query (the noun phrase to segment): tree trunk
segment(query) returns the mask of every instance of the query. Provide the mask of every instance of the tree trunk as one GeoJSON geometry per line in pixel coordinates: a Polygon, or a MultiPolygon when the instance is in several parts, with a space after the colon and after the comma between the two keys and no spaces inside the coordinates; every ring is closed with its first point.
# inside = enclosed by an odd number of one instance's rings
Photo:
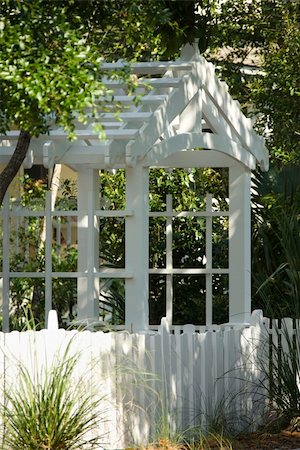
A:
{"type": "Polygon", "coordinates": [[[30,143],[31,137],[30,133],[24,130],[21,130],[20,133],[15,150],[10,160],[5,168],[0,175],[0,205],[1,207],[6,192],[11,183],[17,174],[26,156],[30,143]]]}

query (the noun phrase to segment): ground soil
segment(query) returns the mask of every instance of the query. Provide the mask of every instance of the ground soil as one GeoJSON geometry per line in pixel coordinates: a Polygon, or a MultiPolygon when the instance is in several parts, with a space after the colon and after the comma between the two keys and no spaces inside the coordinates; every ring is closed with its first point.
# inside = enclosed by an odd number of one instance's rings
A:
{"type": "Polygon", "coordinates": [[[283,431],[278,433],[253,433],[242,436],[233,440],[230,438],[230,444],[226,445],[225,442],[220,448],[220,443],[218,443],[212,438],[207,438],[203,446],[182,446],[171,443],[167,441],[160,441],[158,445],[148,446],[145,450],[190,450],[194,448],[196,450],[300,450],[300,432],[295,432],[283,431]]]}
{"type": "Polygon", "coordinates": [[[295,432],[284,431],[275,434],[267,433],[261,433],[259,434],[255,433],[246,435],[241,437],[232,444],[233,450],[240,450],[244,449],[257,450],[285,450],[300,449],[300,432],[295,432]]]}

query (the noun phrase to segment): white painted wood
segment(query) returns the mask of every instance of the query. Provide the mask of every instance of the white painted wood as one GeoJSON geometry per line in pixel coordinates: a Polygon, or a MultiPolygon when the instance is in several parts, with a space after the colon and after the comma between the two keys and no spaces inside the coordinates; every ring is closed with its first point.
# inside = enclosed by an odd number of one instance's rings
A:
{"type": "Polygon", "coordinates": [[[181,337],[182,345],[183,349],[185,350],[182,354],[182,390],[184,398],[183,405],[183,427],[187,429],[190,427],[193,428],[195,425],[195,413],[194,408],[190,406],[194,404],[194,398],[195,394],[194,389],[195,384],[194,373],[194,357],[193,334],[193,329],[188,324],[181,337]]]}
{"type": "Polygon", "coordinates": [[[147,329],[149,323],[148,314],[148,295],[149,277],[148,273],[149,257],[148,215],[149,207],[148,191],[149,179],[149,170],[140,164],[133,168],[126,168],[126,209],[134,211],[134,215],[126,217],[125,226],[125,258],[126,270],[134,274],[133,279],[126,279],[125,284],[125,292],[126,296],[125,309],[125,319],[126,329],[138,331],[147,329]]]}
{"type": "Polygon", "coordinates": [[[40,332],[12,333],[0,334],[0,342],[4,342],[4,348],[0,358],[0,365],[3,369],[4,385],[15,389],[19,378],[18,361],[24,364],[33,376],[43,367],[50,368],[57,355],[63,355],[68,344],[70,347],[69,356],[76,354],[80,356],[74,374],[74,383],[83,375],[82,383],[85,389],[97,396],[103,397],[99,411],[104,420],[99,426],[98,432],[106,433],[105,449],[124,448],[134,444],[141,445],[153,440],[163,418],[168,425],[170,430],[177,435],[186,430],[194,424],[204,427],[219,409],[225,400],[224,414],[229,414],[228,418],[235,418],[233,425],[241,424],[244,413],[251,414],[255,423],[255,418],[265,405],[265,400],[256,395],[254,386],[249,395],[242,394],[239,390],[246,386],[244,380],[260,382],[262,374],[255,366],[258,360],[257,345],[258,339],[262,337],[259,348],[263,347],[268,341],[265,334],[263,320],[257,321],[250,326],[239,330],[234,329],[220,330],[215,332],[195,333],[196,328],[189,325],[184,327],[184,333],[180,335],[171,335],[168,322],[165,317],[161,322],[160,333],[153,334],[108,333],[84,331],[44,330],[40,332]]]}
{"type": "Polygon", "coordinates": [[[242,145],[246,147],[256,158],[261,163],[263,170],[268,170],[268,154],[264,145],[264,140],[254,133],[253,134],[251,120],[246,118],[241,112],[240,109],[239,104],[232,99],[224,86],[214,75],[214,71],[211,65],[204,60],[202,65],[206,67],[206,78],[203,84],[204,89],[218,108],[227,119],[237,134],[240,140],[242,145]]]}
{"type": "Polygon", "coordinates": [[[225,217],[229,216],[229,212],[227,211],[211,211],[208,215],[207,211],[182,211],[178,212],[172,211],[167,211],[165,212],[151,212],[149,213],[149,217],[161,217],[161,216],[169,218],[170,217],[222,217],[226,216],[225,217]]]}
{"type": "Polygon", "coordinates": [[[226,119],[215,105],[210,97],[205,90],[202,90],[202,114],[204,119],[206,123],[214,134],[218,134],[218,135],[227,137],[233,140],[239,141],[237,136],[226,119]]]}
{"type": "MultiPolygon", "coordinates": [[[[6,371],[6,367],[5,367],[7,363],[4,351],[5,347],[5,337],[9,334],[7,333],[2,333],[4,332],[0,333],[0,347],[2,351],[0,353],[0,377],[2,384],[2,388],[0,391],[0,404],[4,406],[5,397],[5,393],[3,388],[5,385],[4,383],[6,371]]],[[[15,378],[15,382],[17,381],[15,378]]]]}
{"type": "MultiPolygon", "coordinates": [[[[98,271],[93,271],[95,277],[108,278],[132,278],[134,273],[121,269],[113,269],[105,268],[98,271]]],[[[28,277],[33,278],[45,278],[46,271],[36,272],[29,272],[9,272],[9,278],[24,278],[28,277]]],[[[87,273],[86,271],[80,271],[82,272],[76,271],[78,272],[52,272],[52,277],[54,278],[58,277],[59,278],[85,278],[87,273]]],[[[3,272],[0,272],[0,276],[3,277],[3,272]]]]}
{"type": "Polygon", "coordinates": [[[125,122],[131,122],[148,121],[152,115],[152,113],[150,112],[146,112],[140,111],[142,112],[123,112],[116,116],[116,114],[112,113],[104,113],[103,115],[99,116],[99,122],[104,123],[108,122],[108,123],[112,122],[113,123],[115,122],[117,117],[121,122],[118,124],[122,124],[123,120],[125,122]]]}
{"type": "Polygon", "coordinates": [[[197,39],[192,43],[188,43],[183,46],[182,47],[180,53],[180,61],[185,61],[185,62],[193,60],[198,60],[203,57],[201,57],[198,42],[200,41],[197,39]]]}
{"type": "Polygon", "coordinates": [[[229,269],[210,269],[204,268],[206,269],[198,268],[169,268],[171,269],[163,268],[151,268],[153,269],[149,269],[149,273],[156,274],[165,274],[163,275],[171,274],[176,275],[187,274],[191,275],[204,274],[210,274],[214,273],[219,274],[227,274],[229,273],[229,269]]]}
{"type": "Polygon", "coordinates": [[[67,247],[71,245],[72,241],[72,221],[69,217],[67,220],[66,229],[66,241],[67,247]]]}
{"type": "Polygon", "coordinates": [[[101,217],[128,217],[133,216],[134,213],[133,210],[95,210],[94,213],[96,216],[101,217]]]}
{"type": "Polygon", "coordinates": [[[101,67],[105,70],[114,70],[117,68],[125,68],[130,67],[133,73],[138,74],[136,75],[143,74],[164,74],[167,70],[186,71],[191,69],[191,65],[192,64],[180,61],[169,62],[171,61],[148,62],[128,63],[124,61],[119,61],[116,63],[103,63],[101,67]]]}
{"type": "Polygon", "coordinates": [[[67,165],[84,165],[93,163],[101,167],[104,163],[104,156],[106,151],[109,151],[111,145],[111,141],[100,141],[96,143],[93,139],[93,141],[88,141],[89,145],[85,144],[84,146],[84,141],[77,142],[69,146],[65,151],[61,153],[57,152],[55,158],[55,162],[67,165]]]}
{"type": "Polygon", "coordinates": [[[203,391],[203,395],[205,395],[205,408],[203,412],[206,416],[205,419],[207,424],[209,424],[210,418],[210,411],[213,411],[214,407],[215,399],[213,394],[208,394],[213,392],[214,388],[215,379],[213,377],[213,368],[214,358],[212,340],[212,332],[208,331],[205,335],[205,345],[204,349],[205,355],[205,364],[202,359],[202,364],[204,364],[205,378],[205,385],[203,391]]]}
{"type": "Polygon", "coordinates": [[[241,165],[229,168],[229,210],[230,214],[229,219],[229,268],[230,272],[229,277],[229,322],[249,323],[251,312],[251,213],[250,209],[251,199],[251,172],[241,165]]]}
{"type": "Polygon", "coordinates": [[[188,104],[186,108],[182,111],[179,117],[179,125],[177,130],[178,134],[190,132],[198,133],[202,133],[202,90],[198,90],[198,91],[188,104]]]}
{"type": "MultiPolygon", "coordinates": [[[[159,104],[163,102],[167,99],[167,95],[165,94],[157,94],[153,95],[149,94],[148,95],[142,96],[141,100],[140,100],[142,104],[147,105],[155,105],[159,104]]],[[[114,103],[119,103],[123,105],[132,105],[136,99],[136,96],[116,95],[115,95],[113,101],[114,99],[114,103]]]]}
{"type": "MultiPolygon", "coordinates": [[[[213,267],[212,254],[212,215],[211,217],[212,209],[212,194],[207,193],[206,198],[206,248],[205,252],[206,260],[206,269],[211,271],[213,267]]],[[[212,312],[213,307],[212,290],[212,274],[207,272],[206,277],[206,325],[212,325],[213,310],[212,312]]]]}
{"type": "MultiPolygon", "coordinates": [[[[24,338],[20,343],[20,333],[16,331],[13,331],[9,333],[1,333],[2,337],[1,341],[4,343],[1,353],[3,356],[3,365],[4,371],[2,381],[2,386],[9,390],[14,387],[18,387],[19,383],[19,372],[18,365],[21,358],[21,355],[24,350],[24,338]]],[[[3,394],[5,398],[5,391],[3,388],[3,394]]],[[[22,334],[23,339],[24,334],[22,334]]]]}
{"type": "MultiPolygon", "coordinates": [[[[212,167],[216,168],[221,167],[229,167],[236,164],[236,160],[229,156],[217,151],[213,150],[201,150],[201,155],[199,155],[199,151],[189,150],[184,150],[177,153],[171,154],[164,159],[155,163],[151,163],[151,167],[169,168],[170,167],[174,168],[207,167],[212,167]]],[[[149,158],[144,158],[145,165],[149,158]]]]}
{"type": "Polygon", "coordinates": [[[3,254],[2,269],[3,284],[2,285],[2,312],[3,316],[2,331],[7,333],[9,330],[9,304],[10,282],[10,266],[9,262],[10,242],[10,217],[9,213],[10,205],[10,200],[9,193],[6,193],[4,198],[3,205],[3,220],[2,224],[3,228],[3,237],[2,250],[3,254]]]}
{"type": "Polygon", "coordinates": [[[127,152],[128,156],[134,157],[139,154],[143,156],[148,152],[159,137],[169,126],[172,122],[184,108],[184,105],[190,101],[198,91],[199,87],[197,83],[195,74],[191,70],[190,74],[184,75],[178,84],[178,88],[171,93],[168,99],[168,102],[163,103],[157,108],[149,122],[144,129],[144,131],[137,140],[128,147],[127,152]]]}
{"type": "Polygon", "coordinates": [[[290,354],[290,347],[293,341],[292,337],[294,333],[293,326],[293,319],[291,318],[286,317],[281,320],[281,328],[280,326],[281,332],[281,345],[283,354],[288,355],[290,354]]]}
{"type": "Polygon", "coordinates": [[[55,310],[50,310],[48,315],[47,328],[47,329],[51,331],[55,331],[58,330],[58,318],[57,314],[55,310]]]}
{"type": "Polygon", "coordinates": [[[99,247],[98,243],[99,235],[99,230],[97,220],[94,216],[94,209],[99,209],[99,174],[97,170],[82,169],[78,174],[78,221],[77,225],[78,241],[78,272],[86,272],[85,277],[78,277],[77,294],[77,317],[79,321],[85,321],[92,323],[98,320],[99,294],[99,280],[93,273],[98,269],[99,259],[99,247]],[[86,213],[87,207],[89,212],[86,213]]]}
{"type": "MultiPolygon", "coordinates": [[[[98,321],[99,313],[99,279],[95,278],[94,272],[98,269],[99,263],[99,225],[97,219],[94,214],[94,209],[99,203],[99,190],[88,191],[88,236],[87,243],[88,257],[86,266],[88,275],[88,294],[90,303],[94,302],[94,310],[93,317],[98,321]]],[[[96,172],[94,175],[96,179],[94,182],[99,189],[99,174],[96,172]]]]}
{"type": "MultiPolygon", "coordinates": [[[[11,145],[9,146],[1,146],[0,149],[1,149],[0,154],[0,164],[4,164],[6,165],[9,161],[11,157],[14,152],[16,146],[15,145],[11,145]]],[[[1,141],[1,136],[0,138],[0,143],[1,141]]],[[[2,139],[4,138],[2,135],[2,139]]]]}
{"type": "Polygon", "coordinates": [[[95,276],[99,276],[101,278],[122,278],[126,279],[133,278],[134,276],[133,272],[129,272],[129,271],[122,269],[118,269],[104,268],[97,271],[95,272],[95,276]]]}
{"type": "MultiPolygon", "coordinates": [[[[106,139],[126,140],[133,139],[138,135],[138,130],[134,129],[122,129],[124,128],[115,130],[113,129],[108,129],[105,134],[106,139]]],[[[68,137],[68,133],[61,129],[56,129],[50,131],[48,135],[40,135],[38,140],[49,140],[49,136],[53,140],[66,140],[68,137]]],[[[76,135],[78,139],[86,139],[99,140],[99,134],[91,129],[76,129],[76,135]]],[[[6,138],[10,140],[17,140],[19,136],[19,131],[8,131],[6,138]]],[[[0,140],[4,138],[4,136],[0,136],[0,140]]]]}
{"type": "MultiPolygon", "coordinates": [[[[166,193],[166,210],[167,214],[166,225],[166,269],[169,270],[173,268],[173,254],[172,250],[173,242],[173,216],[172,195],[166,193]]],[[[170,271],[166,276],[166,317],[170,326],[173,322],[173,277],[170,271]]]]}
{"type": "Polygon", "coordinates": [[[49,141],[44,143],[43,146],[43,164],[46,169],[52,169],[54,165],[55,155],[55,144],[53,140],[51,140],[49,141]]]}
{"type": "MultiPolygon", "coordinates": [[[[154,145],[147,155],[144,163],[152,167],[156,165],[172,154],[196,148],[216,150],[230,156],[239,162],[242,162],[243,164],[251,169],[255,169],[255,158],[244,148],[238,143],[223,136],[216,135],[209,133],[185,133],[168,138],[168,140],[164,140],[154,145]]],[[[196,152],[199,160],[197,167],[200,167],[201,161],[201,152],[196,152]]],[[[212,163],[209,162],[209,153],[205,156],[208,160],[207,166],[211,167],[212,163]]]]}
{"type": "Polygon", "coordinates": [[[55,222],[55,243],[57,247],[56,250],[56,252],[60,260],[61,248],[61,232],[62,234],[61,227],[61,219],[62,218],[58,217],[55,222]]]}
{"type": "MultiPolygon", "coordinates": [[[[180,79],[174,78],[163,78],[165,77],[159,78],[144,78],[142,77],[138,79],[138,84],[137,88],[144,88],[145,86],[146,91],[149,87],[156,88],[162,88],[177,87],[180,81],[180,79]]],[[[104,79],[106,86],[110,89],[122,88],[126,88],[128,84],[123,82],[125,81],[116,79],[117,80],[108,79],[104,79]]]]}
{"type": "MultiPolygon", "coordinates": [[[[9,277],[12,278],[22,278],[26,277],[37,278],[44,278],[45,276],[45,272],[9,272],[9,277]]],[[[2,277],[3,273],[1,273],[1,275],[2,277]]]]}
{"type": "Polygon", "coordinates": [[[23,166],[25,169],[29,169],[32,168],[33,163],[34,159],[33,150],[31,149],[29,149],[25,158],[23,162],[23,166]]]}
{"type": "Polygon", "coordinates": [[[52,207],[52,194],[50,190],[46,192],[45,217],[45,227],[46,231],[45,248],[45,314],[46,328],[49,313],[52,308],[52,219],[51,215],[52,207]]]}

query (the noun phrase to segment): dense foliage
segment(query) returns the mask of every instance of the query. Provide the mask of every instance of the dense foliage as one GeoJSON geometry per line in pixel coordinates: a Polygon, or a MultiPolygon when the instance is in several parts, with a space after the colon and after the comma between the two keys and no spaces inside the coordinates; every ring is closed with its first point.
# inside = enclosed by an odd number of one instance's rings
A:
{"type": "Polygon", "coordinates": [[[256,174],[255,182],[257,193],[254,197],[253,232],[253,239],[252,243],[253,251],[252,259],[253,289],[253,307],[262,307],[268,316],[275,317],[300,317],[299,299],[300,287],[300,217],[299,213],[300,197],[300,169],[296,166],[285,166],[281,169],[273,168],[266,174],[256,174]]]}

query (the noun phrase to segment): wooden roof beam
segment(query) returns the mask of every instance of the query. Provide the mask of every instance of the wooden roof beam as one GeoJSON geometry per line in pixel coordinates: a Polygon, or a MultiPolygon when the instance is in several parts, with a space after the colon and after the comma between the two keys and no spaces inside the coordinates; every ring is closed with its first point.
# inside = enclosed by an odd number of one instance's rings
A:
{"type": "Polygon", "coordinates": [[[174,119],[184,110],[186,106],[196,94],[200,88],[198,79],[195,72],[191,71],[190,73],[183,76],[178,85],[178,88],[169,94],[168,100],[161,104],[154,112],[151,118],[144,128],[140,135],[136,140],[129,143],[126,149],[126,156],[127,160],[134,160],[138,157],[143,157],[151,148],[156,141],[168,128],[174,119]]]}
{"type": "MultiPolygon", "coordinates": [[[[151,88],[164,88],[177,87],[180,81],[180,78],[164,77],[162,78],[139,78],[137,81],[137,88],[147,89],[148,87],[151,88]]],[[[102,79],[108,89],[113,89],[126,88],[128,84],[121,80],[116,80],[102,79]]]]}
{"type": "Polygon", "coordinates": [[[116,122],[116,120],[120,119],[119,123],[126,122],[142,122],[147,121],[151,118],[152,114],[151,112],[144,112],[140,111],[142,112],[123,112],[117,115],[113,113],[103,113],[103,115],[98,115],[100,116],[95,119],[101,123],[112,122],[116,122]]]}
{"type": "Polygon", "coordinates": [[[204,70],[205,67],[205,77],[203,80],[203,88],[207,93],[212,101],[221,111],[223,116],[234,129],[239,138],[241,144],[251,152],[261,164],[263,170],[268,170],[268,153],[264,144],[264,139],[253,131],[251,120],[245,117],[240,108],[240,104],[236,101],[232,99],[228,92],[228,86],[223,82],[219,81],[215,75],[215,72],[213,64],[208,62],[204,59],[200,62],[204,70]]]}
{"type": "Polygon", "coordinates": [[[102,69],[107,70],[112,70],[128,68],[133,73],[137,75],[143,75],[150,74],[148,75],[159,74],[164,74],[168,70],[184,71],[188,71],[192,68],[191,63],[179,61],[169,62],[171,61],[149,62],[144,62],[128,64],[128,63],[121,61],[116,62],[118,63],[103,63],[101,66],[102,69]]]}
{"type": "MultiPolygon", "coordinates": [[[[128,140],[135,139],[139,134],[139,129],[129,129],[121,128],[119,129],[110,129],[106,130],[105,135],[106,139],[109,140],[113,139],[116,140],[128,140]]],[[[68,140],[68,133],[63,130],[58,129],[52,130],[47,134],[39,136],[38,140],[68,140]]],[[[77,139],[82,140],[86,139],[91,140],[99,140],[99,133],[89,129],[77,129],[76,132],[77,139]]],[[[17,140],[19,136],[19,131],[8,131],[6,136],[0,135],[0,140],[4,139],[11,140],[17,140]]]]}
{"type": "MultiPolygon", "coordinates": [[[[227,138],[209,133],[184,133],[169,138],[168,140],[164,140],[157,144],[149,151],[145,160],[145,164],[150,166],[157,165],[167,157],[178,152],[199,148],[213,150],[223,153],[235,159],[251,169],[254,169],[256,165],[255,157],[249,153],[246,149],[236,142],[227,138]]],[[[199,159],[201,159],[201,151],[195,151],[199,154],[199,159]]]]}

